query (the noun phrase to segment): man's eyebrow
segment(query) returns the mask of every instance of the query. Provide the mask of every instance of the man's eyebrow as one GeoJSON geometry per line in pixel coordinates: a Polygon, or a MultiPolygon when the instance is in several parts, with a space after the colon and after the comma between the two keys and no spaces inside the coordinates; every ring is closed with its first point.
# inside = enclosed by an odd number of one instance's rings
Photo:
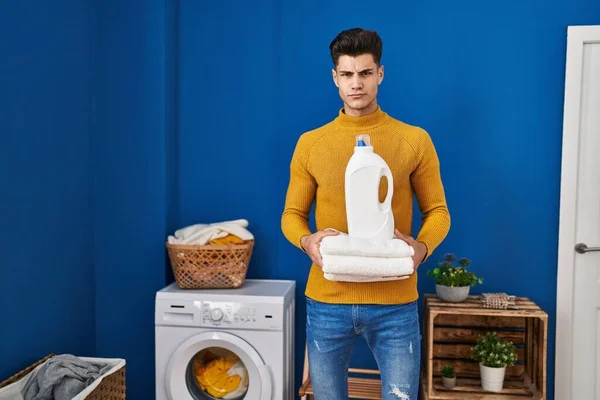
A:
{"type": "MultiPolygon", "coordinates": [[[[374,70],[373,68],[369,68],[359,71],[359,73],[370,72],[374,70]]],[[[352,71],[340,70],[340,73],[344,73],[351,74],[355,72],[353,71],[352,71]]]]}

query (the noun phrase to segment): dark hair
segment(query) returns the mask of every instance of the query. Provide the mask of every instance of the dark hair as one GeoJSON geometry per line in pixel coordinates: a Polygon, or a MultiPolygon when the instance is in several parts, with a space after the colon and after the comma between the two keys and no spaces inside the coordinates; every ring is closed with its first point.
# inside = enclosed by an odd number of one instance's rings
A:
{"type": "Polygon", "coordinates": [[[334,66],[337,66],[340,55],[357,56],[363,54],[371,54],[378,66],[382,56],[383,43],[379,35],[375,31],[365,30],[361,28],[353,28],[340,32],[330,44],[330,53],[334,66]]]}

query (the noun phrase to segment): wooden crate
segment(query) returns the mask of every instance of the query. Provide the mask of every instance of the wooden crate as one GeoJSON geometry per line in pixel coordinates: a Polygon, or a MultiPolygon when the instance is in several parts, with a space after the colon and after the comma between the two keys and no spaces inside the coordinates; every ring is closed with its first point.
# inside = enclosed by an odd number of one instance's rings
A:
{"type": "Polygon", "coordinates": [[[421,383],[421,395],[423,400],[522,400],[529,399],[546,400],[546,377],[547,331],[548,315],[533,302],[526,298],[515,298],[517,309],[500,310],[484,308],[479,296],[471,296],[462,303],[452,303],[444,302],[434,295],[425,295],[424,325],[423,334],[423,361],[421,383]],[[479,334],[484,334],[489,331],[496,331],[499,337],[510,339],[517,348],[518,360],[513,367],[507,367],[503,391],[495,394],[482,389],[480,381],[479,364],[470,358],[471,350],[479,334]],[[443,388],[440,369],[445,365],[453,365],[457,377],[456,386],[451,390],[443,388]]]}

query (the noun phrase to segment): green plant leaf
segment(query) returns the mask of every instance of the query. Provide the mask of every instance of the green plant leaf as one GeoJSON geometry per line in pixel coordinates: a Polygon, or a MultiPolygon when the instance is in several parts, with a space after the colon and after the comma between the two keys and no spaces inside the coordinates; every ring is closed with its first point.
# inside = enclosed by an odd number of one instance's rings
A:
{"type": "Polygon", "coordinates": [[[427,271],[425,275],[432,277],[437,284],[440,285],[454,287],[474,286],[483,283],[483,279],[472,272],[467,271],[467,267],[471,264],[471,260],[462,257],[459,261],[460,266],[456,266],[452,263],[457,257],[451,253],[447,253],[444,258],[444,260],[439,262],[438,267],[427,271]]]}
{"type": "Polygon", "coordinates": [[[487,334],[478,336],[476,345],[471,349],[472,353],[472,359],[486,366],[496,368],[508,366],[513,366],[517,358],[515,345],[512,342],[498,338],[496,332],[488,332],[487,334]]]}

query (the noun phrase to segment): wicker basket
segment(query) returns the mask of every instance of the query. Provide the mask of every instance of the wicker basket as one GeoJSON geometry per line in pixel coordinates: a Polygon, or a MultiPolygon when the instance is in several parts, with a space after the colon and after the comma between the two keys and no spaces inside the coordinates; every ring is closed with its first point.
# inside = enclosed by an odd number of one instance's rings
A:
{"type": "Polygon", "coordinates": [[[173,273],[178,286],[183,289],[228,288],[238,288],[242,286],[245,280],[254,245],[254,240],[250,240],[240,244],[216,245],[196,245],[166,244],[173,273]]]}
{"type": "MultiPolygon", "coordinates": [[[[100,383],[86,398],[86,400],[125,400],[125,365],[113,373],[107,376],[103,377],[100,383]]],[[[57,354],[51,354],[29,366],[2,382],[0,382],[0,389],[16,382],[29,374],[37,367],[56,355],[57,354]]]]}

